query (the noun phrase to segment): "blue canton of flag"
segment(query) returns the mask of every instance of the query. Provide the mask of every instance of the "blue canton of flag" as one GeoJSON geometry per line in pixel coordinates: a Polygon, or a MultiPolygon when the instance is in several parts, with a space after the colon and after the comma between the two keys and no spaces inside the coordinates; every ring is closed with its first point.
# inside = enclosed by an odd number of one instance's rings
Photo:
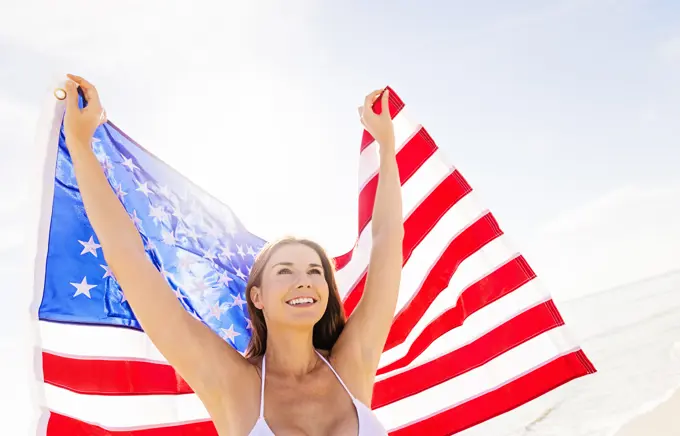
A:
{"type": "MultiPolygon", "coordinates": [[[[247,313],[245,286],[254,258],[265,243],[262,239],[248,232],[231,210],[142,148],[110,122],[98,128],[92,142],[92,147],[112,187],[136,226],[144,242],[148,256],[164,277],[185,309],[206,324],[240,352],[244,352],[250,338],[252,326],[247,313]]],[[[126,327],[142,329],[106,262],[94,231],[88,220],[76,181],[73,166],[65,142],[62,124],[57,156],[43,298],[39,310],[40,320],[126,327]]]]}

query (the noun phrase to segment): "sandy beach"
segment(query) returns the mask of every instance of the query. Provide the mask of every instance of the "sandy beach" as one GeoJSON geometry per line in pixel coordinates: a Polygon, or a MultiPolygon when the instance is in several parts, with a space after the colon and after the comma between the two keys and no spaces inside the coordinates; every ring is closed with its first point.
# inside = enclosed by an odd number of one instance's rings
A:
{"type": "Polygon", "coordinates": [[[621,428],[614,436],[676,436],[680,435],[680,388],[673,393],[671,397],[651,410],[640,415],[634,418],[621,428]]]}

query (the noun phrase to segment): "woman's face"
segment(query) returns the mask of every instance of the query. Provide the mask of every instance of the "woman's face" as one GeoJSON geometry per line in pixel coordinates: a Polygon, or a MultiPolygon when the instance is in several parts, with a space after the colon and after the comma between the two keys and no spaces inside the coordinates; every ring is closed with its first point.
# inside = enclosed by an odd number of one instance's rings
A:
{"type": "Polygon", "coordinates": [[[285,244],[275,249],[262,272],[261,287],[252,287],[251,296],[254,306],[262,310],[268,325],[276,324],[291,325],[300,327],[307,326],[311,328],[321,319],[327,307],[329,292],[320,256],[313,248],[301,243],[285,244]]]}

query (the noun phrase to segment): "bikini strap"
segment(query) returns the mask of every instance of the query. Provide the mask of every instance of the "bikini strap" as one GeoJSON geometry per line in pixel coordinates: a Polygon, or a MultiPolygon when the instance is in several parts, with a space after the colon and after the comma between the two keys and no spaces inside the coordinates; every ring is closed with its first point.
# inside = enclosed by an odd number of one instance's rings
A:
{"type": "Polygon", "coordinates": [[[263,356],[262,362],[261,381],[261,387],[260,408],[260,415],[259,413],[260,418],[263,418],[264,408],[264,397],[265,379],[266,365],[265,361],[266,359],[264,355],[263,356]]]}
{"type": "Polygon", "coordinates": [[[317,354],[326,364],[331,370],[333,372],[337,379],[348,394],[354,401],[354,397],[343,381],[339,375],[327,359],[317,351],[315,350],[317,354]]]}

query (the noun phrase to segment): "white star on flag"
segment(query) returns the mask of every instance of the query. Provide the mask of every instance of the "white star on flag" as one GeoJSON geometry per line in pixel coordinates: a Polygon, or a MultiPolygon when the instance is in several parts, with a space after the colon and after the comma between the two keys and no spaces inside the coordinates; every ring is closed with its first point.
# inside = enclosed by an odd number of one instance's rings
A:
{"type": "Polygon", "coordinates": [[[93,288],[97,286],[95,285],[91,285],[87,283],[86,278],[85,276],[80,283],[75,283],[71,282],[70,284],[76,288],[76,292],[73,294],[73,298],[79,295],[84,295],[88,297],[89,298],[91,298],[90,291],[93,288]]]}
{"type": "Polygon", "coordinates": [[[114,168],[108,156],[104,155],[102,155],[102,157],[100,161],[101,166],[107,173],[113,170],[114,168]]]}
{"type": "Polygon", "coordinates": [[[203,258],[210,261],[213,261],[218,258],[217,257],[215,253],[215,249],[213,248],[203,252],[203,258]]]}
{"type": "Polygon", "coordinates": [[[123,160],[122,165],[128,168],[130,172],[134,172],[134,169],[139,169],[134,163],[131,158],[129,158],[123,157],[123,160]]]}
{"type": "Polygon", "coordinates": [[[219,257],[223,257],[226,258],[226,262],[230,262],[232,257],[235,255],[232,251],[227,248],[227,250],[223,250],[221,256],[219,257]]]}
{"type": "Polygon", "coordinates": [[[167,198],[171,196],[172,194],[172,193],[166,185],[162,185],[159,190],[159,193],[163,196],[167,198]]]}
{"type": "Polygon", "coordinates": [[[98,244],[93,241],[94,236],[91,236],[89,240],[87,242],[78,240],[80,241],[77,241],[82,244],[84,248],[83,249],[80,254],[82,255],[88,253],[90,253],[96,257],[98,257],[98,255],[96,249],[102,247],[98,244]]]}
{"type": "Polygon", "coordinates": [[[100,265],[105,271],[105,273],[103,277],[101,278],[105,278],[110,277],[114,278],[114,277],[111,270],[110,269],[107,265],[100,265]]]}
{"type": "Polygon", "coordinates": [[[236,275],[240,278],[245,282],[247,277],[248,276],[245,276],[239,268],[236,268],[236,275]]]}
{"type": "Polygon", "coordinates": [[[194,277],[186,287],[184,288],[193,295],[196,295],[198,298],[203,299],[208,291],[212,289],[211,286],[206,283],[203,279],[199,277],[194,277]]]}
{"type": "Polygon", "coordinates": [[[233,304],[232,302],[232,307],[238,305],[240,309],[242,305],[246,305],[247,303],[245,300],[241,299],[240,295],[238,294],[232,298],[234,298],[233,304]]]}
{"type": "Polygon", "coordinates": [[[141,192],[146,196],[150,196],[148,195],[153,193],[154,192],[150,190],[147,185],[147,182],[141,183],[140,183],[137,181],[135,181],[139,187],[135,190],[141,192]]]}
{"type": "Polygon", "coordinates": [[[226,339],[230,340],[234,340],[235,337],[240,335],[241,334],[235,331],[234,332],[233,324],[227,329],[221,328],[223,338],[226,339]]]}
{"type": "Polygon", "coordinates": [[[218,320],[218,322],[225,310],[224,309],[220,304],[219,301],[218,301],[210,307],[210,312],[209,310],[210,315],[218,320]]]}
{"type": "Polygon", "coordinates": [[[161,232],[162,236],[162,240],[166,245],[173,246],[175,245],[177,241],[175,236],[173,232],[168,232],[167,230],[163,229],[161,232]]]}
{"type": "Polygon", "coordinates": [[[119,183],[117,188],[115,192],[117,197],[119,197],[120,200],[122,200],[124,196],[128,195],[127,194],[122,188],[122,184],[119,183]]]}
{"type": "Polygon", "coordinates": [[[155,224],[158,224],[159,221],[164,222],[167,217],[167,213],[164,210],[162,206],[157,206],[150,205],[149,207],[150,213],[149,211],[149,216],[153,218],[155,224]]]}
{"type": "Polygon", "coordinates": [[[222,285],[228,286],[231,281],[233,281],[233,280],[228,274],[224,272],[220,272],[219,274],[218,272],[218,277],[217,284],[222,285]]]}
{"type": "Polygon", "coordinates": [[[245,252],[243,251],[243,247],[237,244],[237,253],[243,258],[245,258],[245,252]]]}

